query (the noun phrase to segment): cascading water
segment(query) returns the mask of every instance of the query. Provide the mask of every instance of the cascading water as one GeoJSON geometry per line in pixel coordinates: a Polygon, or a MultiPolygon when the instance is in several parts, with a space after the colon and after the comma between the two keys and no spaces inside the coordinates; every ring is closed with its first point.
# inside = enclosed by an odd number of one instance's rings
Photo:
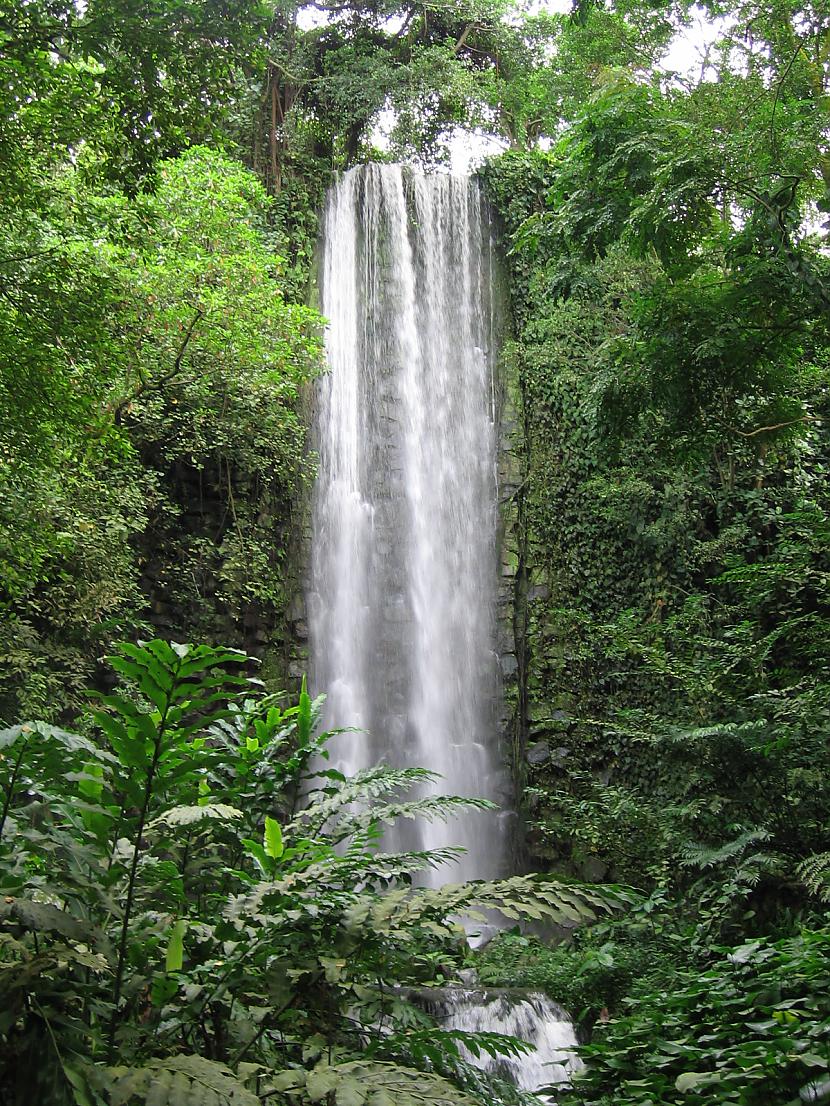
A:
{"type": "MultiPolygon", "coordinates": [[[[397,165],[370,165],[345,173],[329,192],[323,224],[322,311],[329,321],[326,342],[329,370],[320,387],[317,426],[320,461],[313,520],[312,586],[309,598],[313,683],[328,694],[327,723],[359,727],[339,765],[346,773],[384,761],[395,766],[423,766],[442,775],[440,791],[506,802],[510,789],[497,747],[498,667],[495,644],[497,495],[493,373],[491,242],[488,216],[475,180],[443,174],[423,175],[397,165]]],[[[505,872],[509,816],[470,811],[448,826],[428,824],[386,838],[393,846],[435,848],[452,843],[467,849],[458,869],[432,874],[434,880],[494,877],[505,872]]]]}
{"type": "Polygon", "coordinates": [[[524,1090],[534,1092],[541,1088],[568,1083],[573,1073],[583,1066],[575,1052],[577,1042],[573,1024],[565,1011],[541,993],[453,987],[433,990],[427,1007],[443,1027],[473,1032],[485,1031],[502,1033],[520,1038],[533,1047],[533,1051],[523,1056],[494,1059],[483,1054],[479,1057],[467,1057],[484,1070],[501,1076],[524,1090]]]}
{"type": "MultiPolygon", "coordinates": [[[[436,789],[450,794],[485,797],[507,808],[511,788],[499,749],[500,680],[496,650],[497,502],[492,245],[488,213],[474,179],[442,174],[426,176],[396,165],[369,165],[348,172],[330,189],[324,214],[321,289],[329,370],[320,383],[316,423],[319,471],[315,494],[309,605],[313,685],[328,694],[326,725],[361,728],[342,742],[339,766],[347,775],[383,761],[397,767],[423,766],[444,777],[436,789]]],[[[385,837],[388,848],[434,849],[453,843],[467,850],[456,868],[430,872],[433,883],[508,874],[511,814],[470,810],[448,825],[427,823],[385,837]]],[[[520,1032],[541,1047],[533,1057],[517,1062],[508,1074],[526,1087],[557,1081],[543,1066],[551,1061],[550,1034],[560,1042],[563,1016],[534,995],[497,1007],[448,988],[445,999],[459,1027],[520,1032]]]]}

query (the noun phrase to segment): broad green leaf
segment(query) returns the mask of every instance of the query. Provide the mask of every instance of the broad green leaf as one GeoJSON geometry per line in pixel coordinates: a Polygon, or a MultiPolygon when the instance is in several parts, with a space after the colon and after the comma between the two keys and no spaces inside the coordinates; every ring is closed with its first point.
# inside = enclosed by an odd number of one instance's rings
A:
{"type": "Polygon", "coordinates": [[[306,1090],[310,1101],[314,1103],[322,1101],[328,1094],[336,1088],[342,1077],[340,1073],[335,1069],[326,1066],[314,1070],[308,1074],[306,1082],[306,1090]]]}
{"type": "Polygon", "coordinates": [[[91,1089],[83,1072],[62,1060],[62,1068],[65,1076],[71,1087],[76,1106],[96,1106],[91,1089]]]}
{"type": "Polygon", "coordinates": [[[268,856],[276,860],[283,856],[284,848],[281,827],[277,821],[270,816],[266,816],[265,822],[264,843],[265,851],[268,856]]]}
{"type": "Polygon", "coordinates": [[[103,769],[101,765],[93,762],[87,762],[84,766],[84,777],[78,780],[78,786],[79,792],[87,798],[93,801],[100,800],[103,790],[103,769]]]}
{"type": "Polygon", "coordinates": [[[396,1106],[395,1101],[384,1088],[378,1088],[371,1093],[367,1100],[368,1106],[396,1106]]]}
{"type": "Polygon", "coordinates": [[[274,1089],[281,1092],[301,1087],[305,1085],[308,1073],[302,1069],[289,1069],[276,1073],[269,1081],[274,1089]]]}
{"type": "Polygon", "coordinates": [[[323,967],[327,982],[332,983],[336,983],[340,981],[342,977],[343,971],[347,963],[345,959],[339,959],[331,957],[319,957],[319,963],[323,967]]]}
{"type": "Polygon", "coordinates": [[[682,1093],[692,1090],[702,1084],[712,1081],[712,1073],[702,1073],[687,1072],[679,1074],[675,1081],[675,1088],[682,1093]]]}
{"type": "Polygon", "coordinates": [[[830,1065],[830,1061],[827,1057],[823,1057],[816,1054],[808,1052],[804,1053],[799,1056],[799,1061],[806,1066],[827,1069],[830,1065]]]}
{"type": "Polygon", "coordinates": [[[180,971],[183,964],[184,939],[187,923],[185,919],[178,919],[173,925],[165,956],[165,969],[167,973],[180,971]]]}
{"type": "Polygon", "coordinates": [[[0,731],[0,749],[8,746],[14,744],[21,735],[31,734],[34,726],[30,723],[22,723],[0,731]]]}
{"type": "Polygon", "coordinates": [[[24,898],[15,898],[9,895],[0,905],[0,918],[10,916],[27,928],[34,931],[56,932],[72,940],[91,942],[94,927],[89,921],[78,918],[69,912],[49,903],[37,902],[24,898]]]}
{"type": "Polygon", "coordinates": [[[177,993],[179,989],[179,982],[177,977],[170,976],[166,973],[159,972],[154,975],[150,992],[151,1001],[154,1007],[160,1008],[166,1005],[177,993]]]}
{"type": "Polygon", "coordinates": [[[338,1085],[335,1092],[335,1098],[336,1106],[362,1106],[366,1101],[367,1095],[357,1080],[349,1076],[345,1076],[338,1085]]]}
{"type": "Polygon", "coordinates": [[[274,862],[267,854],[264,847],[257,842],[245,837],[242,842],[246,847],[263,874],[267,876],[271,875],[274,862]]]}

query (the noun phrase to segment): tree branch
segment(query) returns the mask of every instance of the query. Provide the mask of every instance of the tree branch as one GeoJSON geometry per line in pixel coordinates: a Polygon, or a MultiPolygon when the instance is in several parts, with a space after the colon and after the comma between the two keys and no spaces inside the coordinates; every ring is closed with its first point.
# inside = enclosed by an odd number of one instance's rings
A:
{"type": "Polygon", "coordinates": [[[464,46],[469,35],[475,28],[476,24],[471,22],[466,25],[460,36],[454,46],[454,53],[458,54],[464,46]]]}
{"type": "Polygon", "coordinates": [[[0,265],[8,265],[29,260],[31,260],[51,254],[55,252],[54,248],[42,250],[27,254],[0,259],[0,265]]]}
{"type": "Polygon", "coordinates": [[[752,438],[763,433],[767,433],[786,428],[806,422],[820,422],[825,421],[819,417],[809,415],[805,415],[798,418],[771,425],[760,427],[752,431],[743,431],[735,427],[728,427],[729,430],[745,439],[752,438]]]}
{"type": "Polygon", "coordinates": [[[770,124],[770,143],[774,158],[778,156],[778,145],[775,136],[775,117],[781,91],[784,84],[788,78],[797,58],[803,47],[803,42],[799,42],[780,79],[777,83],[772,108],[770,124]]]}
{"type": "Polygon", "coordinates": [[[196,326],[205,313],[199,307],[187,328],[180,343],[172,368],[155,381],[149,381],[143,376],[138,386],[131,394],[120,401],[113,410],[113,419],[118,424],[125,410],[137,399],[147,391],[157,391],[162,389],[176,377],[180,371],[186,351],[196,326]]]}

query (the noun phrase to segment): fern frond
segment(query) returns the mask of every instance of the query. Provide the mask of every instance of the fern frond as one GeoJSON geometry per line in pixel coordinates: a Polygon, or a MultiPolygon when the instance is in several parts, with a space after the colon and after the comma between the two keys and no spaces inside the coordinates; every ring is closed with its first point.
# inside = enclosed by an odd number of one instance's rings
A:
{"type": "Polygon", "coordinates": [[[361,1060],[332,1065],[320,1064],[311,1071],[292,1069],[278,1073],[266,1088],[266,1095],[270,1091],[287,1093],[293,1096],[305,1092],[305,1101],[317,1102],[335,1100],[339,1106],[362,1106],[370,1102],[375,1106],[480,1106],[480,1100],[455,1087],[440,1075],[408,1068],[391,1063],[361,1060]]]}
{"type": "MultiPolygon", "coordinates": [[[[363,883],[371,883],[377,880],[391,881],[431,868],[437,869],[460,859],[467,851],[461,846],[447,846],[431,850],[396,853],[378,853],[368,862],[362,847],[357,849],[355,853],[353,869],[355,877],[363,883]]],[[[347,853],[345,859],[346,865],[352,859],[351,853],[347,853]]]]}
{"type": "Polygon", "coordinates": [[[665,735],[661,736],[661,741],[667,744],[672,744],[684,747],[691,743],[696,744],[708,742],[716,738],[728,738],[733,739],[753,736],[765,731],[768,725],[766,721],[756,719],[743,722],[726,722],[716,723],[702,727],[686,728],[679,728],[671,731],[665,735]]]}
{"type": "Polygon", "coordinates": [[[429,822],[446,821],[462,811],[476,809],[482,810],[497,809],[495,804],[485,799],[454,796],[428,796],[423,798],[406,802],[373,806],[361,811],[349,812],[336,825],[335,840],[341,841],[352,835],[359,835],[380,824],[390,825],[401,819],[422,819],[429,822]]]}
{"type": "Polygon", "coordinates": [[[485,911],[496,911],[513,920],[528,918],[539,920],[546,918],[561,923],[582,923],[596,919],[596,912],[611,910],[620,900],[607,891],[600,893],[586,886],[547,881],[543,882],[527,876],[517,876],[506,880],[445,885],[436,889],[421,888],[396,890],[385,895],[380,900],[366,899],[354,905],[347,913],[347,925],[354,930],[368,924],[373,930],[405,942],[414,940],[419,927],[425,927],[443,937],[451,937],[456,926],[452,918],[462,916],[479,921],[486,921],[485,911]]]}
{"type": "Polygon", "coordinates": [[[699,869],[716,868],[742,859],[750,846],[770,840],[770,833],[762,828],[749,829],[733,840],[718,846],[711,846],[697,842],[685,842],[681,849],[682,857],[681,862],[684,866],[699,869]]]}
{"type": "Polygon", "coordinates": [[[439,774],[420,768],[394,769],[383,764],[362,771],[349,778],[311,793],[308,804],[299,812],[294,821],[297,829],[304,829],[310,824],[322,827],[329,820],[353,804],[365,804],[398,791],[406,792],[421,784],[433,782],[440,778],[439,774]]]}
{"type": "Polygon", "coordinates": [[[531,1053],[534,1046],[519,1038],[498,1032],[429,1027],[401,1030],[379,1039],[370,1046],[369,1052],[374,1055],[381,1054],[394,1055],[396,1049],[404,1048],[419,1055],[423,1050],[423,1055],[434,1061],[440,1058],[458,1059],[462,1057],[462,1048],[477,1058],[483,1054],[495,1059],[501,1056],[517,1057],[531,1053]]]}
{"type": "Polygon", "coordinates": [[[149,1062],[141,1067],[123,1067],[89,1068],[85,1073],[90,1084],[113,1106],[143,1106],[150,1101],[156,1106],[260,1106],[260,1099],[243,1085],[226,1065],[194,1055],[183,1055],[149,1062]]]}
{"type": "Polygon", "coordinates": [[[163,826],[170,828],[179,827],[189,827],[202,822],[211,820],[223,822],[237,820],[243,817],[242,811],[225,804],[207,804],[200,806],[178,806],[166,811],[149,822],[147,826],[148,832],[163,826]]]}
{"type": "Polygon", "coordinates": [[[798,875],[810,893],[814,895],[822,902],[830,903],[830,851],[809,856],[799,864],[797,870],[798,875]]]}
{"type": "Polygon", "coordinates": [[[503,1106],[539,1106],[539,1098],[497,1075],[490,1064],[485,1070],[474,1063],[484,1055],[495,1061],[507,1057],[518,1058],[533,1052],[533,1046],[517,1037],[495,1032],[440,1028],[431,1025],[418,1028],[402,1029],[371,1041],[366,1056],[375,1059],[392,1059],[400,1063],[430,1070],[452,1078],[454,1083],[485,1102],[497,1102],[503,1106]]]}

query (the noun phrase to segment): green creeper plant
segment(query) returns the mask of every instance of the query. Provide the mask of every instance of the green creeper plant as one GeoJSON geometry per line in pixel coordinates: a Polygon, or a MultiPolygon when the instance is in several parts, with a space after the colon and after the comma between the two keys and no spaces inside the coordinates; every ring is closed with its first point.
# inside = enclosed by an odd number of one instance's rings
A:
{"type": "Polygon", "coordinates": [[[830,1067],[830,1003],[828,999],[828,932],[823,929],[772,942],[761,939],[730,949],[719,949],[719,958],[705,972],[680,974],[665,991],[643,993],[626,1003],[627,1011],[596,1030],[591,1044],[580,1049],[587,1066],[564,1102],[595,1104],[690,1106],[731,1103],[754,1106],[770,1103],[826,1102],[828,1097],[827,1072],[830,1067]]]}

